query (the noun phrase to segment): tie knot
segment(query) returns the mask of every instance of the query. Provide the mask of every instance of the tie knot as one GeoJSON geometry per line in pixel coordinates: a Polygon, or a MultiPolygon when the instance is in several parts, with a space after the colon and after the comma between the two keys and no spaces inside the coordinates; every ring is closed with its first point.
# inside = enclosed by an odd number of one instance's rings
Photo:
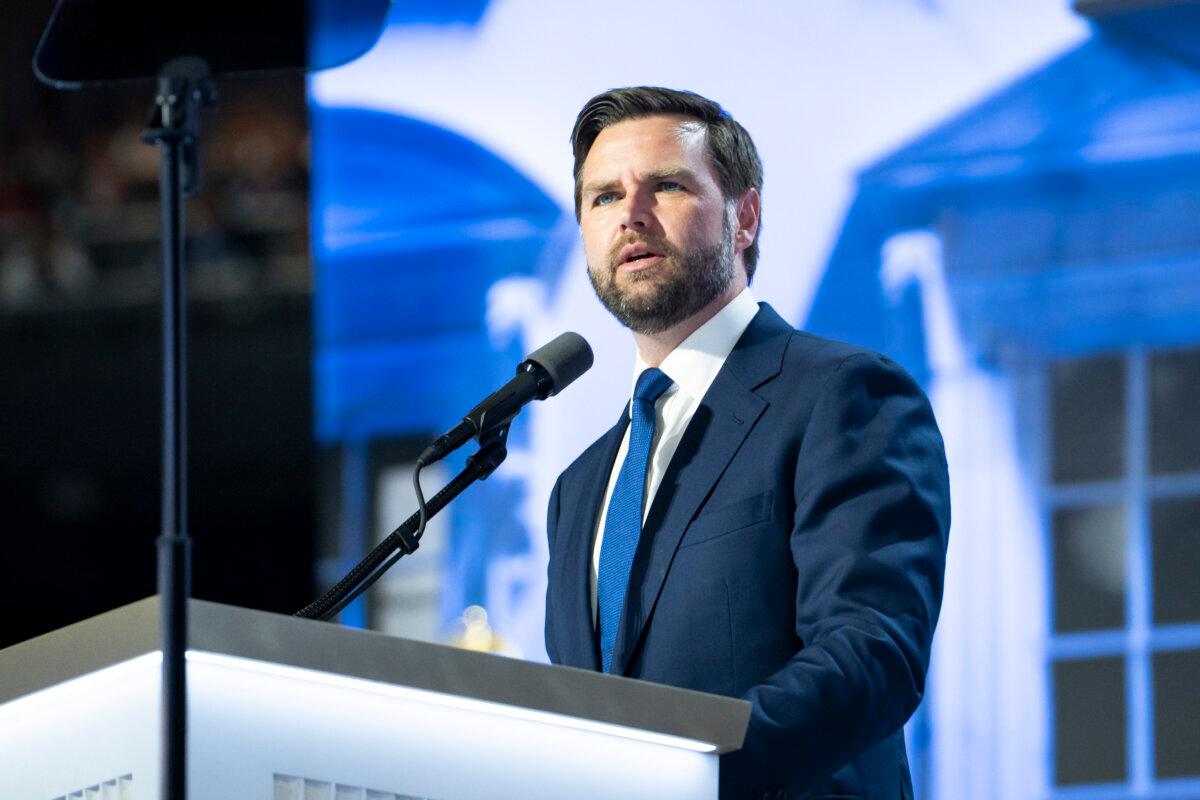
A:
{"type": "Polygon", "coordinates": [[[659,369],[655,368],[649,368],[642,372],[637,381],[634,392],[634,399],[654,403],[673,383],[672,379],[659,369]]]}

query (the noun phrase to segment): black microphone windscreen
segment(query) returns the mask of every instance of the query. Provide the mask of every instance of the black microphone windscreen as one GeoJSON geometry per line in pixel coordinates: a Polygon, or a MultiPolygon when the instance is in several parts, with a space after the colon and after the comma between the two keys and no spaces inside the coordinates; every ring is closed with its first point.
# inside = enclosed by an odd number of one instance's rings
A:
{"type": "Polygon", "coordinates": [[[586,340],[575,332],[565,332],[528,355],[527,360],[538,364],[551,376],[552,388],[548,396],[554,396],[588,370],[593,365],[593,352],[586,340]]]}

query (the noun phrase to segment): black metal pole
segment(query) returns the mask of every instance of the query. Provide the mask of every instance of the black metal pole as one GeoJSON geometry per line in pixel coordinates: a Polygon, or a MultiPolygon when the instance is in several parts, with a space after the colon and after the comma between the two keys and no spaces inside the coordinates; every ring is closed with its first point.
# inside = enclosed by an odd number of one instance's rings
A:
{"type": "Polygon", "coordinates": [[[161,531],[158,540],[158,591],[160,599],[163,656],[162,673],[161,800],[185,800],[187,787],[187,706],[186,697],[187,600],[191,591],[191,546],[187,526],[186,300],[184,198],[198,187],[199,108],[216,100],[207,65],[200,59],[185,57],[168,62],[160,74],[159,87],[144,140],[159,145],[161,157],[160,185],[162,218],[163,267],[162,319],[163,375],[162,506],[161,531]]]}
{"type": "Polygon", "coordinates": [[[187,528],[186,365],[186,282],[183,257],[184,235],[181,141],[168,139],[159,142],[162,164],[160,183],[163,233],[163,292],[162,296],[163,392],[162,515],[158,551],[158,592],[160,597],[163,650],[162,689],[163,743],[161,797],[165,800],[182,800],[186,795],[186,664],[187,624],[186,603],[190,593],[190,544],[187,528]]]}

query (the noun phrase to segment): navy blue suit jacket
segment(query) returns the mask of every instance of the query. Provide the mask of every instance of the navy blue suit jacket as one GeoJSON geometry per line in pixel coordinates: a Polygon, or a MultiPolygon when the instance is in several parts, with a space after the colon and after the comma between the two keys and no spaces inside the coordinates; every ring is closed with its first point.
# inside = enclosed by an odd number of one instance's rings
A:
{"type": "MultiPolygon", "coordinates": [[[[927,399],[906,371],[878,354],[796,331],[763,303],[698,407],[653,499],[633,565],[613,662],[614,674],[746,699],[754,706],[744,748],[720,761],[722,798],[760,797],[910,798],[912,793],[901,727],[920,701],[941,597],[949,521],[949,490],[942,442],[927,399]]],[[[624,417],[559,476],[547,511],[550,558],[545,644],[553,663],[598,670],[600,664],[589,599],[589,570],[597,515],[628,416],[624,417]]]]}

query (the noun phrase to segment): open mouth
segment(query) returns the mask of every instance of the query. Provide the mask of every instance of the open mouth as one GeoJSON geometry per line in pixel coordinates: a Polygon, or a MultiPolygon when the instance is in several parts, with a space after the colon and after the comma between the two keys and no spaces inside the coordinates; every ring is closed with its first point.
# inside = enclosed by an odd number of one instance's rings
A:
{"type": "Polygon", "coordinates": [[[661,260],[665,256],[651,247],[643,243],[626,245],[620,250],[618,262],[620,266],[635,270],[649,267],[661,260]]]}
{"type": "Polygon", "coordinates": [[[620,266],[621,271],[634,275],[652,270],[663,260],[663,256],[657,254],[650,253],[633,257],[622,262],[620,266]]]}

